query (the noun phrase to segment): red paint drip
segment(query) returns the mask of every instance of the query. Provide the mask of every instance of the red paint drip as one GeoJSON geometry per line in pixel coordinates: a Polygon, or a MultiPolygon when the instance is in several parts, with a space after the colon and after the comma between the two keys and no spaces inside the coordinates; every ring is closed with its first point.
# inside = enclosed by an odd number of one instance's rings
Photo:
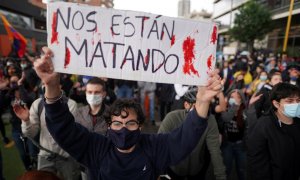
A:
{"type": "Polygon", "coordinates": [[[112,49],[112,53],[114,56],[115,52],[115,49],[113,47],[112,49]]]}
{"type": "Polygon", "coordinates": [[[64,68],[68,68],[66,67],[69,65],[71,56],[69,48],[66,48],[65,57],[65,58],[64,68]]]}
{"type": "Polygon", "coordinates": [[[55,42],[59,43],[58,42],[58,32],[56,31],[57,27],[57,13],[55,12],[53,13],[52,22],[52,26],[51,24],[52,28],[52,32],[51,43],[52,44],[55,42]]]}
{"type": "Polygon", "coordinates": [[[124,57],[121,67],[123,67],[126,62],[126,59],[124,57]]]}
{"type": "Polygon", "coordinates": [[[110,27],[111,33],[114,38],[115,33],[113,31],[112,27],[110,27]]]}
{"type": "Polygon", "coordinates": [[[172,35],[171,41],[171,45],[172,47],[175,42],[175,37],[176,39],[175,35],[172,35]]]}
{"type": "Polygon", "coordinates": [[[212,64],[214,60],[214,59],[213,55],[210,55],[207,60],[207,68],[208,66],[209,70],[212,70],[212,64]]]}
{"type": "Polygon", "coordinates": [[[184,40],[182,48],[183,48],[184,57],[184,61],[183,72],[184,74],[188,74],[191,75],[191,72],[199,77],[199,75],[198,71],[194,68],[193,63],[193,59],[195,59],[194,49],[195,47],[195,39],[190,38],[190,36],[184,40]]]}
{"type": "Polygon", "coordinates": [[[96,27],[95,31],[97,34],[98,30],[98,27],[96,27]]]}
{"type": "Polygon", "coordinates": [[[163,39],[164,35],[164,31],[162,31],[161,36],[161,41],[163,39]]]}
{"type": "Polygon", "coordinates": [[[145,63],[148,64],[149,62],[149,53],[148,52],[149,48],[147,51],[147,55],[145,57],[145,63]]]}
{"type": "Polygon", "coordinates": [[[214,44],[216,43],[217,39],[217,28],[218,27],[214,26],[213,31],[211,37],[211,41],[210,42],[214,44]]]}

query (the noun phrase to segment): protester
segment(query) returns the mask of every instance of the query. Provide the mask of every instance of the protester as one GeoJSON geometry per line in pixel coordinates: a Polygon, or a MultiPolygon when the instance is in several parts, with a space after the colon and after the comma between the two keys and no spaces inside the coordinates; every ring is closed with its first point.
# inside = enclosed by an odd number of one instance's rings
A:
{"type": "Polygon", "coordinates": [[[222,136],[222,146],[221,146],[223,158],[224,158],[224,163],[226,167],[226,171],[227,177],[229,177],[232,169],[233,161],[235,161],[236,165],[236,169],[239,180],[246,180],[246,152],[244,146],[244,142],[246,127],[247,127],[246,122],[246,117],[245,113],[246,105],[246,101],[243,92],[240,90],[236,89],[233,90],[227,95],[228,99],[228,107],[226,112],[221,112],[221,118],[224,124],[224,128],[222,136]]]}
{"type": "Polygon", "coordinates": [[[144,116],[140,106],[133,100],[120,99],[114,102],[107,113],[108,133],[108,137],[99,134],[91,133],[81,126],[77,126],[74,122],[74,117],[70,114],[68,109],[61,99],[62,95],[59,86],[59,78],[58,74],[53,72],[53,68],[51,60],[52,53],[50,49],[44,47],[45,56],[35,62],[35,69],[38,75],[45,84],[46,89],[45,94],[45,98],[46,120],[49,131],[57,142],[79,162],[88,167],[92,179],[157,179],[158,175],[168,166],[175,164],[181,160],[192,151],[207,127],[207,123],[206,119],[210,101],[222,88],[220,77],[214,72],[209,74],[210,78],[207,85],[198,89],[197,98],[195,109],[190,112],[184,124],[178,129],[168,134],[154,135],[144,134],[140,134],[141,126],[144,120],[144,116]]]}
{"type": "MultiPolygon", "coordinates": [[[[224,166],[220,148],[219,135],[218,127],[215,119],[213,115],[209,115],[208,120],[208,124],[207,128],[200,139],[197,145],[191,154],[186,158],[175,166],[171,166],[167,172],[171,179],[178,180],[188,180],[205,179],[207,170],[211,160],[213,167],[216,180],[226,179],[225,166],[224,166]]],[[[185,109],[177,110],[171,112],[167,114],[160,126],[158,133],[167,133],[179,127],[184,121],[188,113],[193,110],[196,102],[197,89],[196,88],[186,91],[184,97],[184,105],[185,109]]]]}
{"type": "Polygon", "coordinates": [[[258,119],[262,114],[266,113],[270,110],[271,106],[271,102],[269,100],[269,95],[273,87],[274,86],[279,83],[282,82],[282,79],[280,71],[276,70],[273,70],[269,73],[268,78],[268,83],[264,85],[258,93],[258,95],[263,94],[261,98],[255,103],[256,115],[258,119]]]}
{"type": "Polygon", "coordinates": [[[249,129],[248,138],[248,158],[249,170],[251,179],[264,179],[281,180],[285,179],[292,180],[298,180],[300,176],[300,157],[299,153],[300,149],[300,87],[286,83],[278,83],[272,90],[270,95],[271,107],[272,107],[269,113],[259,118],[254,126],[249,129]]]}
{"type": "MultiPolygon", "coordinates": [[[[38,99],[34,101],[29,111],[27,107],[23,107],[18,105],[19,104],[14,105],[14,111],[18,117],[22,120],[22,131],[24,135],[32,140],[39,134],[39,142],[34,142],[39,144],[41,149],[40,150],[38,158],[38,165],[37,169],[54,173],[66,180],[75,180],[79,179],[79,165],[70,157],[68,153],[63,150],[54,140],[50,134],[46,126],[45,118],[45,109],[43,103],[42,98],[38,98],[38,99]]],[[[75,115],[77,107],[76,102],[70,99],[66,98],[64,100],[68,105],[68,110],[75,115]]]]}

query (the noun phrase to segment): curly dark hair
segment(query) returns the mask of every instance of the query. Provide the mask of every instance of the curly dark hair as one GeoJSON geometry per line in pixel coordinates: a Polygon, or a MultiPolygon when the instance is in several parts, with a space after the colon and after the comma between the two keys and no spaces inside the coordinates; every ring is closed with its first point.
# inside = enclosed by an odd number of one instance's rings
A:
{"type": "Polygon", "coordinates": [[[145,117],[142,109],[140,104],[135,101],[131,99],[117,99],[109,108],[105,113],[104,116],[106,123],[109,124],[111,123],[111,116],[122,116],[122,118],[126,118],[129,114],[128,109],[131,109],[136,112],[137,116],[137,119],[140,125],[144,123],[145,117]],[[125,111],[125,115],[120,114],[125,111]]]}

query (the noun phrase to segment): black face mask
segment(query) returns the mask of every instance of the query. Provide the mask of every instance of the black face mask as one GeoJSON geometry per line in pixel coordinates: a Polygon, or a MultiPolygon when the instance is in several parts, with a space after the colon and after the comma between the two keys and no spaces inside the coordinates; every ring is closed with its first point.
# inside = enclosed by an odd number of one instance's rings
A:
{"type": "Polygon", "coordinates": [[[124,127],[122,129],[118,130],[116,130],[108,129],[108,135],[110,139],[111,139],[113,143],[117,148],[122,150],[126,150],[130,148],[135,145],[138,141],[140,136],[140,130],[139,128],[136,130],[131,131],[124,127]]]}
{"type": "Polygon", "coordinates": [[[18,86],[17,82],[12,82],[11,81],[10,86],[12,89],[19,87],[18,86]]]}

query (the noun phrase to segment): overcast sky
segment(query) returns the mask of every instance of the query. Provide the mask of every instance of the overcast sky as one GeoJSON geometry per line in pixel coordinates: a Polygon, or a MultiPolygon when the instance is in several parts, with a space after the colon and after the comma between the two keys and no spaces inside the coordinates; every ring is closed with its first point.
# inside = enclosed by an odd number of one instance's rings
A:
{"type": "MultiPolygon", "coordinates": [[[[129,10],[138,11],[149,12],[154,14],[158,14],[166,16],[177,17],[178,9],[178,1],[180,0],[114,0],[114,8],[122,10],[129,10]]],[[[203,9],[207,10],[208,12],[212,12],[213,10],[213,0],[191,0],[191,11],[195,10],[200,11],[203,9]]]]}

